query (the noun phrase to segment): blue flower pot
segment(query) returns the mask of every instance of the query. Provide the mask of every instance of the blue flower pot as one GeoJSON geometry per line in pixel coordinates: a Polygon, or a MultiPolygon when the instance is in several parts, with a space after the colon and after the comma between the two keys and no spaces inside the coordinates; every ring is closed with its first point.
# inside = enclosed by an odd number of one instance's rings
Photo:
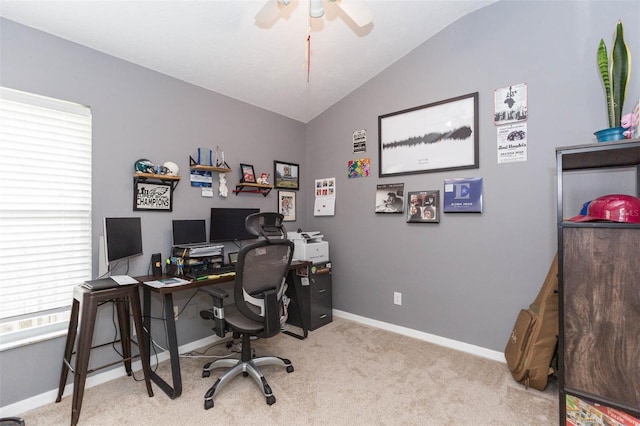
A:
{"type": "Polygon", "coordinates": [[[598,142],[602,142],[615,141],[624,139],[623,133],[626,130],[622,127],[612,127],[614,128],[609,128],[598,131],[594,133],[598,142]]]}

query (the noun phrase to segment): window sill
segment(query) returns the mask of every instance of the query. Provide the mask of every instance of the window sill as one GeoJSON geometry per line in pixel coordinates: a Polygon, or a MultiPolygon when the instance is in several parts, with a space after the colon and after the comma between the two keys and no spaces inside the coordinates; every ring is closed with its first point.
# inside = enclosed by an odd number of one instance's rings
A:
{"type": "Polygon", "coordinates": [[[36,331],[37,330],[30,330],[7,334],[0,336],[0,352],[9,350],[61,337],[66,335],[68,331],[68,323],[59,323],[54,325],[45,327],[36,331]]]}

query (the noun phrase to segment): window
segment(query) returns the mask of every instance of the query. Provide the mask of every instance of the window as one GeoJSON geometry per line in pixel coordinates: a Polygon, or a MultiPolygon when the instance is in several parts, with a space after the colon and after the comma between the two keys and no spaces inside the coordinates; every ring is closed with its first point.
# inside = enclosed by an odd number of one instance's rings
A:
{"type": "Polygon", "coordinates": [[[0,207],[0,349],[53,331],[65,329],[71,303],[73,286],[91,278],[92,252],[91,237],[91,110],[85,106],[0,87],[0,207]]]}

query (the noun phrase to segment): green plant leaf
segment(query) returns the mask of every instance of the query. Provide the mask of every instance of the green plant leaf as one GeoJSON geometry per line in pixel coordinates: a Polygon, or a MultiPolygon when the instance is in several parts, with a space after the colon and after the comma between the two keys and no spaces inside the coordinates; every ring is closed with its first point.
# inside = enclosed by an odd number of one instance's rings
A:
{"type": "Polygon", "coordinates": [[[614,120],[612,104],[611,88],[609,74],[609,64],[607,51],[605,43],[601,38],[597,53],[597,62],[598,66],[605,90],[605,94],[607,102],[607,114],[609,123],[609,127],[613,127],[614,120]]]}
{"type": "Polygon", "coordinates": [[[613,101],[614,117],[614,123],[611,127],[620,126],[623,107],[625,99],[629,76],[631,71],[630,53],[623,36],[623,25],[621,21],[617,22],[613,46],[611,52],[610,76],[611,82],[611,89],[613,101]]]}

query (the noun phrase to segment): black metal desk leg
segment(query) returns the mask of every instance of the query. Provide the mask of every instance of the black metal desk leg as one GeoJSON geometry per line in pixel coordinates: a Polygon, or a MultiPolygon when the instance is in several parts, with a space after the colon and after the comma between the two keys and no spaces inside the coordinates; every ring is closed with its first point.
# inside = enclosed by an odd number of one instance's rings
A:
{"type": "Polygon", "coordinates": [[[169,348],[171,366],[174,391],[174,398],[182,394],[182,390],[181,373],[178,349],[177,335],[173,307],[173,298],[171,293],[166,294],[164,299],[165,307],[164,307],[167,325],[167,336],[169,348]]]}
{"type": "MultiPolygon", "coordinates": [[[[149,362],[150,364],[151,354],[151,292],[148,287],[143,285],[143,304],[142,309],[143,311],[142,316],[144,332],[144,336],[141,336],[140,340],[145,348],[145,352],[148,356],[149,362]]],[[[154,374],[151,370],[152,379],[154,374]]]]}
{"type": "MultiPolygon", "coordinates": [[[[164,309],[167,332],[167,337],[169,349],[170,362],[172,377],[172,386],[169,384],[155,372],[151,371],[151,379],[172,399],[179,397],[182,392],[182,386],[180,364],[178,349],[177,337],[175,321],[173,313],[173,298],[171,293],[164,294],[164,309]]],[[[150,303],[150,291],[145,288],[144,295],[145,326],[147,327],[149,338],[150,340],[150,310],[148,307],[150,303]]]]}

